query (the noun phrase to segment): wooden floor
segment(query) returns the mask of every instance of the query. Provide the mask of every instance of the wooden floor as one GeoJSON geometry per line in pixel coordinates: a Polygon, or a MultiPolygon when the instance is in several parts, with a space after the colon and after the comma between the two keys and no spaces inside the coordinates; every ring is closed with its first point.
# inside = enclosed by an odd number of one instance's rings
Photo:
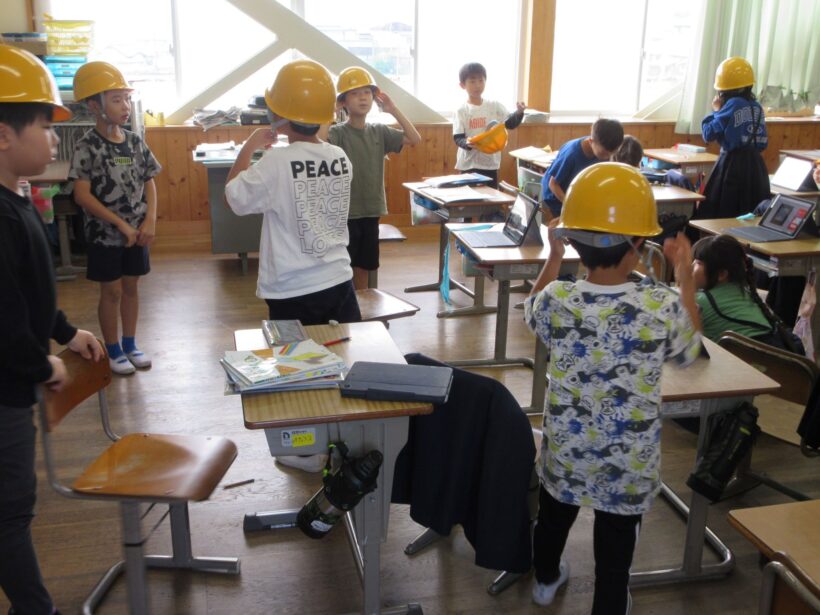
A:
{"type": "MultiPolygon", "coordinates": [[[[153,613],[236,614],[315,614],[357,612],[362,594],[341,528],[320,542],[307,539],[297,529],[243,535],[242,516],[247,511],[300,506],[318,487],[318,476],[280,468],[271,459],[262,433],[244,430],[239,398],[222,396],[223,375],[216,358],[231,346],[234,329],[255,327],[266,314],[263,302],[255,297],[256,261],[247,276],[241,276],[238,260],[204,254],[154,256],[152,273],[141,283],[140,346],[154,357],[154,369],[115,380],[109,391],[118,432],[141,430],[172,433],[224,434],[235,440],[240,454],[224,482],[254,478],[254,483],[226,491],[218,487],[210,501],[191,506],[195,553],[242,557],[242,574],[238,577],[163,571],[149,572],[153,613]]],[[[496,573],[474,566],[472,550],[460,531],[412,559],[403,554],[403,548],[421,529],[410,520],[406,506],[393,506],[388,542],[382,548],[382,594],[385,606],[418,601],[427,614],[551,613],[568,615],[590,612],[594,571],[591,540],[591,513],[583,510],[566,547],[573,574],[549,611],[530,602],[531,577],[494,598],[484,588],[496,573]]],[[[39,505],[33,531],[47,585],[63,613],[76,613],[87,591],[120,554],[117,506],[58,497],[44,481],[40,456],[39,505]]],[[[735,550],[737,569],[726,580],[633,590],[634,614],[747,614],[755,612],[761,575],[756,551],[728,525],[726,514],[729,509],[784,502],[785,497],[762,487],[710,509],[710,526],[735,550]]],[[[390,331],[403,352],[419,351],[446,361],[492,355],[494,315],[440,320],[435,314],[443,306],[436,292],[410,294],[407,299],[423,308],[415,317],[394,321],[390,331]]],[[[436,246],[431,240],[413,240],[403,244],[384,244],[379,287],[401,295],[404,287],[435,280],[436,246]]],[[[660,500],[646,517],[635,561],[635,570],[678,565],[682,554],[684,523],[660,500]]],[[[818,461],[803,459],[796,448],[764,435],[756,450],[755,465],[819,498],[818,461]]],[[[73,414],[57,434],[66,477],[71,476],[106,444],[92,408],[73,414]]],[[[688,498],[685,481],[693,462],[695,437],[669,422],[664,429],[663,478],[688,498]]],[[[59,284],[59,302],[74,323],[96,331],[96,286],[79,280],[59,284]]],[[[511,308],[509,354],[530,354],[533,342],[517,310],[511,308]]],[[[529,404],[530,373],[522,368],[492,371],[517,395],[522,405],[529,404]]],[[[100,610],[107,614],[127,612],[124,585],[121,581],[100,610]]],[[[153,552],[165,552],[168,534],[165,524],[148,541],[153,552]]],[[[494,304],[495,284],[488,284],[486,302],[494,304]]],[[[160,513],[152,510],[144,526],[152,527],[160,513]]],[[[464,306],[470,300],[455,291],[454,300],[464,306]]],[[[458,258],[453,254],[453,270],[457,274],[458,258]]],[[[8,606],[0,595],[0,613],[8,606]]]]}

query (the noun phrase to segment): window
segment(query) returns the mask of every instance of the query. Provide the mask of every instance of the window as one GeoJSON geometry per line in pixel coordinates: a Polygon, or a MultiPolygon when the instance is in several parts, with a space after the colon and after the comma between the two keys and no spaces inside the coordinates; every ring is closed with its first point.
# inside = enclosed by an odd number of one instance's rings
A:
{"type": "MultiPolygon", "coordinates": [[[[465,96],[458,83],[458,70],[465,62],[482,62],[488,70],[487,97],[501,101],[510,108],[514,107],[517,69],[519,11],[520,1],[501,6],[494,0],[443,2],[435,0],[358,0],[354,3],[335,0],[278,0],[302,14],[305,20],[436,110],[449,114],[463,102],[465,96]]],[[[276,35],[224,0],[143,0],[137,4],[98,3],[93,0],[51,0],[51,12],[56,19],[93,19],[95,23],[95,44],[89,60],[104,59],[119,67],[137,89],[146,109],[165,111],[207,87],[249,57],[275,41],[276,35]]],[[[245,105],[251,96],[263,93],[282,64],[303,54],[295,51],[287,52],[208,105],[220,108],[245,105]]]]}
{"type": "Polygon", "coordinates": [[[556,25],[551,104],[553,113],[596,113],[631,115],[683,83],[695,31],[695,21],[701,9],[701,1],[671,3],[660,0],[622,0],[616,3],[605,0],[557,0],[556,25]]]}

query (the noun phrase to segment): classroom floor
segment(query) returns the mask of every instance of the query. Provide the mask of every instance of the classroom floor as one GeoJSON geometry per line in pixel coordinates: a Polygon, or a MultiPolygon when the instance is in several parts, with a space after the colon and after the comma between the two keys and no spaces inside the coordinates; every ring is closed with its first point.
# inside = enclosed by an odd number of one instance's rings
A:
{"type": "MultiPolygon", "coordinates": [[[[233,344],[233,330],[256,327],[267,312],[263,302],[255,297],[256,261],[252,259],[249,275],[241,276],[238,259],[201,254],[154,255],[152,272],[141,284],[140,346],[153,356],[154,368],[130,377],[116,377],[109,390],[115,428],[119,433],[138,430],[173,433],[223,434],[235,440],[240,452],[224,483],[254,478],[254,483],[228,490],[218,487],[209,501],[190,507],[195,554],[241,557],[243,573],[239,577],[163,571],[148,572],[154,614],[323,614],[357,612],[362,596],[342,528],[320,541],[309,540],[298,529],[248,534],[242,532],[243,512],[301,506],[319,486],[319,477],[277,466],[270,457],[263,435],[243,428],[240,399],[222,396],[223,374],[216,358],[233,344]]],[[[422,530],[409,519],[407,506],[393,506],[388,541],[382,547],[382,594],[385,605],[419,602],[427,615],[513,613],[588,614],[594,579],[591,538],[592,512],[583,510],[569,539],[567,555],[572,567],[571,579],[547,611],[530,603],[530,576],[495,598],[484,591],[496,572],[475,567],[471,548],[460,531],[413,558],[405,556],[402,548],[422,530]]],[[[39,456],[39,502],[33,532],[46,582],[63,614],[75,613],[97,578],[120,556],[118,506],[65,499],[55,494],[45,480],[39,456]]],[[[380,286],[422,307],[416,316],[395,321],[389,330],[402,352],[422,352],[445,361],[492,355],[494,315],[447,319],[435,317],[444,304],[435,292],[402,294],[405,287],[435,280],[436,245],[431,237],[382,246],[380,286]]],[[[724,580],[633,590],[633,614],[747,614],[756,612],[760,580],[757,551],[727,524],[726,514],[729,509],[785,502],[786,497],[761,486],[749,493],[710,507],[709,524],[735,552],[737,568],[724,580]]],[[[645,519],[633,569],[638,570],[678,565],[682,554],[684,523],[660,499],[645,519]]],[[[804,459],[794,446],[764,435],[755,451],[755,466],[819,498],[818,460],[804,459]]],[[[69,417],[57,434],[57,449],[65,477],[72,476],[107,443],[92,406],[69,417]]],[[[686,498],[689,492],[684,483],[693,463],[695,436],[668,421],[663,434],[663,477],[686,498]]],[[[58,284],[59,303],[74,324],[97,331],[95,285],[82,279],[58,284]]],[[[510,308],[509,354],[530,354],[534,343],[517,310],[510,308]]],[[[524,405],[529,404],[530,372],[521,368],[488,371],[504,382],[524,405]]],[[[120,581],[99,612],[105,614],[126,613],[125,584],[120,581]]],[[[169,529],[163,524],[148,541],[151,552],[164,552],[169,529]]],[[[143,527],[152,528],[162,511],[150,511],[143,527]]],[[[495,304],[495,284],[487,283],[486,302],[495,304]]],[[[461,306],[470,300],[456,291],[452,297],[461,306]]],[[[458,258],[453,254],[453,273],[458,276],[458,258]]],[[[0,594],[0,613],[9,606],[0,594]]]]}

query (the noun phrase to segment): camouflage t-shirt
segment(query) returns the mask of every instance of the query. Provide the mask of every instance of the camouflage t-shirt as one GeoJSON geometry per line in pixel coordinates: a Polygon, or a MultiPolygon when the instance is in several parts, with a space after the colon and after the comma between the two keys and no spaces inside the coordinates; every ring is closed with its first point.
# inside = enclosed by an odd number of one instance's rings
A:
{"type": "Polygon", "coordinates": [[[660,486],[660,380],[663,361],[672,360],[683,366],[697,358],[701,339],[675,293],[665,287],[631,283],[606,287],[586,282],[555,281],[525,302],[525,322],[544,342],[550,351],[548,396],[544,411],[542,448],[538,472],[547,491],[560,502],[623,515],[646,513],[660,486]]]}
{"type": "MultiPolygon", "coordinates": [[[[122,143],[115,143],[103,137],[96,129],[91,129],[77,142],[73,153],[69,178],[88,180],[91,185],[91,193],[110,210],[135,228],[139,227],[145,219],[147,208],[144,188],[145,183],[161,171],[161,166],[143,140],[135,133],[124,130],[125,138],[122,143]]],[[[125,236],[113,225],[97,217],[85,215],[85,234],[88,242],[106,246],[126,246],[125,236]]]]}

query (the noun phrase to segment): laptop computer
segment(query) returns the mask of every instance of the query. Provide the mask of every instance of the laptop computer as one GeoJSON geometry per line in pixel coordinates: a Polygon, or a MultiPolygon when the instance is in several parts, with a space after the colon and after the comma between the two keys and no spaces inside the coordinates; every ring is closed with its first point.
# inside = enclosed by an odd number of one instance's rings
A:
{"type": "Polygon", "coordinates": [[[776,186],[782,187],[794,191],[812,191],[816,190],[816,186],[812,178],[813,165],[813,161],[792,157],[787,155],[782,160],[777,170],[771,179],[771,183],[776,186]]]}
{"type": "Polygon", "coordinates": [[[516,247],[521,245],[539,210],[537,202],[520,192],[509,212],[502,231],[461,231],[459,234],[464,243],[473,248],[510,247],[516,247]]]}
{"type": "Polygon", "coordinates": [[[415,401],[435,403],[445,403],[448,397],[452,381],[452,367],[415,365],[356,361],[339,387],[342,397],[357,397],[373,400],[415,401]]]}
{"type": "Polygon", "coordinates": [[[725,230],[728,234],[754,242],[783,241],[796,238],[814,212],[815,204],[811,201],[780,194],[773,198],[770,206],[758,222],[758,226],[732,227],[725,230]]]}

